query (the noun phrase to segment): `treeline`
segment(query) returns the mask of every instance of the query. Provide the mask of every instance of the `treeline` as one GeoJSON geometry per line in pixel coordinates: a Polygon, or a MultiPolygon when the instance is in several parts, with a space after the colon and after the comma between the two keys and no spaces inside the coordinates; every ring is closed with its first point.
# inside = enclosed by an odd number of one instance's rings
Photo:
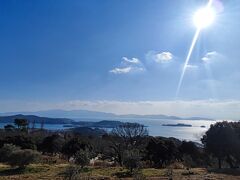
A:
{"type": "Polygon", "coordinates": [[[83,167],[89,165],[91,158],[93,163],[105,162],[105,165],[114,166],[123,166],[127,168],[132,172],[135,169],[145,167],[164,168],[178,163],[188,167],[224,167],[237,168],[240,164],[240,122],[219,122],[211,126],[202,138],[202,144],[192,142],[182,141],[174,138],[154,137],[148,135],[148,131],[146,127],[140,124],[134,123],[124,123],[115,128],[110,132],[100,136],[86,136],[79,133],[69,131],[67,132],[51,132],[44,130],[27,131],[26,124],[23,120],[15,120],[16,128],[10,127],[5,127],[5,129],[0,131],[0,162],[23,168],[30,163],[39,161],[45,157],[57,157],[56,161],[60,160],[71,161],[83,167]]]}
{"type": "Polygon", "coordinates": [[[202,138],[201,140],[204,145],[204,148],[205,152],[209,153],[218,159],[218,167],[220,168],[223,166],[229,165],[230,168],[238,168],[240,164],[240,122],[229,122],[225,121],[223,122],[219,122],[211,126],[209,129],[202,138]]]}

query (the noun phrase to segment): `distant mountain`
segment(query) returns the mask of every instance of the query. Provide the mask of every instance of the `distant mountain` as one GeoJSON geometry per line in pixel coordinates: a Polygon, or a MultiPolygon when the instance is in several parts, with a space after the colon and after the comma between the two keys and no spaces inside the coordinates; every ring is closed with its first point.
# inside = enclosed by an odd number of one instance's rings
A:
{"type": "Polygon", "coordinates": [[[31,114],[32,115],[44,117],[63,119],[65,118],[70,119],[80,119],[86,121],[91,121],[95,119],[117,120],[123,118],[128,119],[126,118],[145,119],[155,119],[184,120],[214,120],[212,119],[201,117],[181,117],[175,116],[161,115],[138,115],[134,114],[118,115],[111,113],[93,111],[83,110],[69,110],[71,111],[63,110],[59,110],[54,110],[39,111],[33,112],[14,112],[4,113],[0,113],[0,116],[10,116],[18,114],[27,115],[31,114]]]}
{"type": "Polygon", "coordinates": [[[65,118],[55,118],[41,117],[33,115],[27,115],[17,114],[19,115],[5,116],[0,116],[0,123],[14,123],[14,120],[17,119],[26,119],[30,122],[29,123],[35,122],[36,123],[40,123],[44,122],[46,124],[70,124],[74,122],[73,120],[65,118]]]}
{"type": "Polygon", "coordinates": [[[119,117],[126,118],[144,118],[148,119],[146,118],[153,119],[168,119],[181,120],[182,118],[175,116],[159,115],[140,115],[132,114],[128,114],[126,115],[119,115],[119,117]]]}
{"type": "Polygon", "coordinates": [[[183,118],[181,119],[188,120],[215,120],[210,118],[196,117],[185,117],[187,118],[183,118]]]}
{"type": "Polygon", "coordinates": [[[54,110],[39,111],[31,112],[14,112],[0,113],[0,116],[8,116],[18,114],[28,115],[30,114],[38,116],[53,118],[67,118],[71,119],[84,118],[89,119],[94,118],[92,119],[105,118],[111,118],[116,117],[116,115],[112,113],[99,112],[95,111],[81,110],[68,110],[70,111],[64,110],[59,110],[58,109],[54,110]]]}
{"type": "Polygon", "coordinates": [[[71,119],[65,118],[55,118],[41,117],[33,115],[27,115],[17,114],[19,115],[7,116],[0,116],[0,123],[14,123],[14,120],[17,119],[27,119],[29,123],[35,122],[36,123],[40,123],[44,122],[44,124],[64,124],[65,127],[80,127],[99,128],[113,128],[123,124],[123,122],[117,121],[105,120],[93,122],[94,121],[78,121],[78,122],[71,119]]]}

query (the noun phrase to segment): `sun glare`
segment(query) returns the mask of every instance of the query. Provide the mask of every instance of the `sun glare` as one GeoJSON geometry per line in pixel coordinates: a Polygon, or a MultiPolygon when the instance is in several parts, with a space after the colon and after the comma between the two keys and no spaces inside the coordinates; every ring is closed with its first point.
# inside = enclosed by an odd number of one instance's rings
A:
{"type": "Polygon", "coordinates": [[[213,23],[214,19],[215,19],[216,13],[211,7],[212,3],[212,0],[209,0],[208,4],[206,5],[207,6],[196,11],[193,17],[193,21],[196,27],[197,28],[191,44],[185,61],[181,75],[179,81],[177,88],[176,94],[176,98],[177,98],[181,87],[185,72],[194,49],[200,33],[203,28],[205,28],[213,23]]]}
{"type": "Polygon", "coordinates": [[[194,14],[194,18],[193,19],[194,23],[197,28],[202,29],[212,24],[215,18],[215,13],[213,9],[209,7],[205,7],[205,8],[200,9],[194,14]]]}

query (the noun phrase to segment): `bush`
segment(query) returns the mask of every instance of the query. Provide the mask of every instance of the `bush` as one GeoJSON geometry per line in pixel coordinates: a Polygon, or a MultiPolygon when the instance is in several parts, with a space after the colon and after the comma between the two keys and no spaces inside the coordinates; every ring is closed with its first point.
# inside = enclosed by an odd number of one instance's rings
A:
{"type": "Polygon", "coordinates": [[[165,138],[161,138],[155,137],[157,138],[151,138],[146,147],[146,158],[151,161],[153,162],[155,167],[165,167],[170,164],[178,160],[180,160],[180,157],[178,149],[177,141],[173,140],[175,139],[165,138]]]}
{"type": "Polygon", "coordinates": [[[90,174],[89,169],[81,169],[78,167],[73,165],[69,165],[71,166],[67,167],[64,173],[64,179],[69,180],[90,180],[91,178],[90,179],[90,174]]]}
{"type": "Polygon", "coordinates": [[[8,124],[4,126],[5,131],[14,131],[15,129],[15,127],[13,125],[9,124],[8,124]]]}
{"type": "Polygon", "coordinates": [[[191,168],[198,167],[196,163],[193,158],[189,155],[183,155],[182,160],[183,158],[183,162],[185,166],[191,168]]]}
{"type": "Polygon", "coordinates": [[[4,144],[2,148],[0,150],[0,162],[5,163],[9,160],[13,152],[16,151],[20,150],[20,148],[14,145],[10,144],[4,144]]]}
{"type": "Polygon", "coordinates": [[[89,165],[90,161],[89,154],[87,150],[80,150],[76,153],[75,158],[75,162],[76,164],[81,166],[82,169],[83,167],[89,165]]]}
{"type": "Polygon", "coordinates": [[[65,143],[62,148],[62,152],[66,157],[67,155],[68,160],[72,157],[76,155],[76,153],[82,149],[84,150],[89,149],[91,150],[92,148],[89,144],[89,143],[83,140],[76,136],[65,143]]]}
{"type": "Polygon", "coordinates": [[[40,158],[40,154],[36,151],[28,149],[25,149],[23,150],[16,146],[9,144],[5,144],[0,150],[0,161],[4,163],[8,164],[12,166],[17,166],[20,168],[24,168],[31,163],[35,162],[40,158]]]}
{"type": "Polygon", "coordinates": [[[130,170],[131,174],[133,171],[133,169],[136,169],[140,167],[140,162],[141,158],[140,154],[138,150],[134,149],[135,150],[129,150],[124,152],[124,158],[123,163],[126,168],[130,170]]]}
{"type": "Polygon", "coordinates": [[[80,171],[78,167],[74,166],[69,166],[64,173],[64,179],[75,180],[80,179],[80,171]]]}
{"type": "Polygon", "coordinates": [[[61,135],[53,134],[55,135],[47,136],[47,137],[43,139],[43,141],[40,145],[40,149],[44,152],[42,153],[46,153],[55,154],[61,152],[63,145],[65,141],[64,141],[63,137],[59,136],[61,135]]]}
{"type": "Polygon", "coordinates": [[[13,151],[9,158],[9,161],[8,159],[7,164],[11,165],[12,166],[18,166],[20,168],[25,168],[25,166],[29,165],[29,164],[37,161],[40,157],[40,153],[39,153],[36,151],[28,149],[24,149],[26,150],[21,150],[13,151]]]}
{"type": "Polygon", "coordinates": [[[7,144],[11,144],[21,147],[23,149],[36,149],[36,147],[35,143],[32,138],[32,137],[28,135],[19,134],[17,135],[11,136],[7,136],[4,140],[4,145],[5,143],[7,144]]]}

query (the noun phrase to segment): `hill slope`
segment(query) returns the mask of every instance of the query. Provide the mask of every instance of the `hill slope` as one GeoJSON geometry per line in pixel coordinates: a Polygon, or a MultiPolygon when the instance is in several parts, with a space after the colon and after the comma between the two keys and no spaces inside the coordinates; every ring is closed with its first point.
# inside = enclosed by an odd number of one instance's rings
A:
{"type": "Polygon", "coordinates": [[[14,123],[14,120],[17,119],[26,119],[30,122],[29,123],[35,122],[36,123],[40,123],[44,122],[46,124],[70,124],[74,122],[73,120],[66,118],[55,118],[41,117],[33,115],[27,115],[17,114],[19,115],[5,116],[0,116],[0,123],[14,123]]]}

